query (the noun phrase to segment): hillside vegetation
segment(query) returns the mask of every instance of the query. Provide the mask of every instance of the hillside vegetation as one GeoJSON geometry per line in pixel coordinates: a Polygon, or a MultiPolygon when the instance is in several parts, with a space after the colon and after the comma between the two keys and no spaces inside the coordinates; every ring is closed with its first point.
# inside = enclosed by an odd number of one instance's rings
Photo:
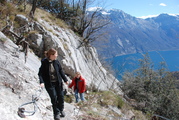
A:
{"type": "Polygon", "coordinates": [[[135,108],[142,111],[147,114],[155,114],[161,118],[176,120],[179,118],[179,113],[178,115],[179,107],[179,92],[177,88],[178,86],[178,82],[176,77],[178,73],[172,73],[168,71],[167,72],[167,67],[165,63],[163,62],[158,69],[159,70],[154,70],[154,67],[147,53],[143,59],[139,59],[139,68],[132,72],[126,72],[123,77],[124,82],[122,88],[125,94],[129,97],[133,99],[137,104],[134,104],[135,108]]]}

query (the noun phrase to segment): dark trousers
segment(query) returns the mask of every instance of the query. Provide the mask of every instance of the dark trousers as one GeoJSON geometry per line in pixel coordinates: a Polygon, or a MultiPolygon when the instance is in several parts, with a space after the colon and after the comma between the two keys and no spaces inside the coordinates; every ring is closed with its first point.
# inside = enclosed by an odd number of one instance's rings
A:
{"type": "Polygon", "coordinates": [[[53,111],[54,115],[56,115],[60,113],[60,111],[63,111],[64,107],[64,95],[62,86],[59,85],[58,82],[52,83],[52,85],[50,88],[46,88],[47,91],[51,99],[52,107],[53,107],[53,111]]]}

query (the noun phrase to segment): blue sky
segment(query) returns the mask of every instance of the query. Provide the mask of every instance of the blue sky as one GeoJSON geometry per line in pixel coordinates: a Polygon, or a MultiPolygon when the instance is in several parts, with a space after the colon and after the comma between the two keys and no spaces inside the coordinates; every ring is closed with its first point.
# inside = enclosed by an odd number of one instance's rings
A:
{"type": "Polygon", "coordinates": [[[101,7],[103,7],[108,10],[111,9],[116,8],[114,9],[119,9],[133,16],[138,17],[153,15],[157,15],[162,13],[175,14],[179,14],[179,0],[101,0],[105,2],[105,5],[101,7]]]}

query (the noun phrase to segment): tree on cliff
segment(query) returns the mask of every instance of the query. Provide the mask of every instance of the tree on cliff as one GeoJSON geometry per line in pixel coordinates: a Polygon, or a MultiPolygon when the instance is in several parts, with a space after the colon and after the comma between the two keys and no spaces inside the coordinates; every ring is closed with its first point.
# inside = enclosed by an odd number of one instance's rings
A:
{"type": "Polygon", "coordinates": [[[97,39],[99,39],[99,36],[101,36],[106,33],[105,31],[100,33],[101,34],[95,34],[101,30],[110,23],[110,22],[107,17],[103,18],[105,17],[101,14],[102,9],[98,7],[92,11],[88,11],[89,6],[92,4],[94,4],[95,0],[91,1],[93,0],[30,0],[28,1],[32,4],[32,8],[30,12],[30,17],[33,18],[33,16],[37,7],[38,7],[42,8],[51,13],[54,14],[59,18],[63,20],[69,25],[71,26],[72,30],[78,34],[79,36],[83,37],[83,41],[82,39],[81,44],[79,47],[84,46],[82,45],[88,46],[89,44],[97,39]]]}

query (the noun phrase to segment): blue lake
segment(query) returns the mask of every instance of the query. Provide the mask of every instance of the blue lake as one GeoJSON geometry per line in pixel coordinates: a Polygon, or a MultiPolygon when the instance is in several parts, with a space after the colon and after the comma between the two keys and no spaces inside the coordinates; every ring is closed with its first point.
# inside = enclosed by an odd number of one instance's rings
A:
{"type": "MultiPolygon", "coordinates": [[[[115,57],[110,59],[107,59],[108,62],[112,63],[112,67],[117,75],[116,77],[117,77],[120,81],[121,77],[125,71],[132,71],[138,68],[139,68],[139,59],[143,59],[143,55],[147,53],[137,53],[135,54],[131,54],[120,56],[115,57]]],[[[154,69],[158,69],[160,65],[161,62],[165,62],[167,66],[168,71],[179,71],[179,50],[174,50],[176,51],[156,51],[148,52],[148,54],[154,66],[154,69]]]]}

